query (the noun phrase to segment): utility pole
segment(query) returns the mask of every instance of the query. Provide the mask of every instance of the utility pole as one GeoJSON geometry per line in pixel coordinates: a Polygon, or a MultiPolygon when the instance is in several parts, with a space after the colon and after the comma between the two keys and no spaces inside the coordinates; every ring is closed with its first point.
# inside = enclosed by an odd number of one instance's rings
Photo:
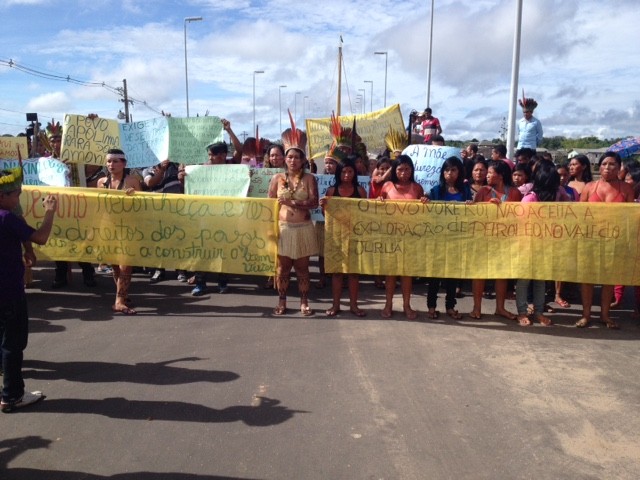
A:
{"type": "Polygon", "coordinates": [[[132,104],[134,103],[130,100],[128,98],[127,82],[126,79],[123,79],[123,87],[121,90],[121,94],[123,95],[123,99],[120,99],[121,102],[124,102],[125,114],[125,121],[126,123],[130,123],[129,107],[130,102],[132,104]]]}

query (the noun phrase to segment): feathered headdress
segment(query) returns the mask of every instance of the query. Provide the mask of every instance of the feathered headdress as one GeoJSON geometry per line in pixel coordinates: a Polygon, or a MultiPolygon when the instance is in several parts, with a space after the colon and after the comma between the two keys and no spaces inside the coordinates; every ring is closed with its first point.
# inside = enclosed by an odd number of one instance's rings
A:
{"type": "Polygon", "coordinates": [[[54,119],[52,119],[52,121],[47,123],[46,128],[47,136],[51,139],[57,137],[61,137],[62,135],[62,127],[59,121],[54,123],[54,119]]]}
{"type": "Polygon", "coordinates": [[[281,136],[285,152],[285,156],[289,149],[296,149],[300,151],[305,155],[307,139],[306,133],[296,127],[295,122],[289,109],[288,111],[291,127],[286,129],[281,136]]]}
{"type": "Polygon", "coordinates": [[[333,144],[339,147],[353,149],[353,133],[352,129],[347,127],[343,127],[340,123],[339,118],[335,116],[333,111],[331,117],[330,132],[333,139],[333,144]]]}
{"type": "Polygon", "coordinates": [[[395,159],[409,144],[408,137],[405,132],[397,131],[390,126],[389,131],[385,136],[385,143],[391,154],[392,159],[395,159]]]}
{"type": "Polygon", "coordinates": [[[22,158],[19,146],[18,148],[18,154],[19,166],[15,168],[8,169],[4,169],[0,170],[0,192],[9,192],[14,191],[19,189],[22,184],[23,177],[22,158]]]}
{"type": "Polygon", "coordinates": [[[523,110],[523,111],[527,112],[525,111],[533,112],[538,105],[538,103],[532,98],[526,98],[525,95],[524,90],[523,88],[522,95],[522,99],[519,99],[519,103],[523,110]]]}
{"type": "Polygon", "coordinates": [[[262,163],[263,157],[266,149],[270,143],[267,139],[259,137],[259,129],[256,125],[256,137],[248,137],[244,142],[241,155],[251,157],[253,161],[250,163],[255,164],[262,163]]]}
{"type": "Polygon", "coordinates": [[[345,159],[347,155],[341,150],[339,149],[335,143],[330,146],[325,156],[325,159],[328,158],[332,159],[338,163],[340,163],[345,159]]]}

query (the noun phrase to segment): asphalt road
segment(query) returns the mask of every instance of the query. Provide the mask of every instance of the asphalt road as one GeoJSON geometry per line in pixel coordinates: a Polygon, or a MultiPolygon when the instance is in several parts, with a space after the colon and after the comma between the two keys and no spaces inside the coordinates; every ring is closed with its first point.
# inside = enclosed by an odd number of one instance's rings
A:
{"type": "MultiPolygon", "coordinates": [[[[72,285],[61,291],[48,290],[54,271],[46,262],[35,272],[36,287],[29,290],[31,333],[24,364],[27,389],[44,391],[48,399],[27,409],[0,416],[0,480],[98,479],[139,480],[215,479],[640,479],[640,329],[631,309],[632,289],[628,289],[623,308],[613,313],[623,330],[613,332],[596,323],[583,331],[572,326],[579,315],[579,305],[550,315],[557,325],[525,327],[486,314],[482,320],[426,320],[426,284],[415,284],[413,305],[420,313],[420,322],[406,322],[398,312],[391,321],[379,317],[384,294],[364,278],[361,298],[368,315],[364,320],[343,312],[338,318],[270,315],[277,298],[273,291],[262,290],[260,277],[231,277],[229,294],[191,298],[188,287],[172,279],[152,286],[144,276],[136,275],[131,294],[140,314],[136,316],[115,315],[110,311],[114,290],[110,277],[100,276],[97,289],[83,288],[78,269],[72,285]]],[[[330,288],[312,291],[312,306],[320,313],[330,306],[330,288]]],[[[471,302],[468,296],[459,303],[460,312],[470,312],[471,302]]],[[[493,312],[493,301],[485,300],[484,312],[493,312]]],[[[298,305],[293,294],[289,306],[298,305]]]]}

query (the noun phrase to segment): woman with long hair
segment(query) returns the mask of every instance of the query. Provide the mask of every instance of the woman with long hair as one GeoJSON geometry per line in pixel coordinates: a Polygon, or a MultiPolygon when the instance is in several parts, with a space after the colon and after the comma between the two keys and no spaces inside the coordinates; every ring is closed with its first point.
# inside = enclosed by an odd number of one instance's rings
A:
{"type": "MultiPolygon", "coordinates": [[[[474,203],[479,203],[484,202],[496,204],[507,201],[512,202],[521,202],[522,196],[518,189],[512,183],[512,177],[511,168],[503,161],[497,160],[489,163],[487,178],[488,185],[482,188],[476,195],[474,199],[474,203]]],[[[495,279],[496,305],[495,315],[503,317],[509,320],[516,320],[517,316],[505,309],[505,302],[507,294],[507,285],[508,283],[506,279],[495,279]]],[[[471,318],[477,319],[481,319],[481,307],[485,281],[481,279],[472,279],[473,305],[473,309],[470,314],[471,318]]]]}
{"type": "MultiPolygon", "coordinates": [[[[398,201],[409,201],[425,199],[424,191],[421,185],[416,182],[414,176],[415,169],[412,159],[406,155],[400,155],[393,165],[390,180],[384,184],[379,198],[382,200],[386,199],[398,201]]],[[[408,320],[415,320],[417,317],[417,312],[412,309],[410,304],[412,289],[412,277],[402,276],[400,279],[403,302],[403,308],[405,315],[408,320]]],[[[385,279],[385,305],[382,312],[383,318],[391,318],[393,311],[393,297],[395,292],[396,282],[396,275],[388,275],[385,279]]]]}
{"type": "Polygon", "coordinates": [[[276,277],[276,287],[280,298],[273,312],[275,316],[287,314],[287,293],[292,267],[296,272],[300,297],[300,312],[306,317],[314,314],[308,304],[308,294],[310,285],[309,264],[311,256],[318,253],[316,237],[310,211],[318,207],[318,190],[316,178],[312,174],[304,172],[306,136],[301,130],[297,129],[290,113],[292,127],[283,132],[283,142],[285,146],[285,171],[273,176],[269,186],[268,196],[277,200],[279,208],[278,219],[279,232],[276,277]]]}
{"type": "Polygon", "coordinates": [[[580,195],[587,184],[593,180],[591,169],[591,164],[588,158],[584,155],[577,155],[570,159],[569,166],[570,180],[568,186],[575,190],[580,195]]]}
{"type": "MultiPolygon", "coordinates": [[[[634,202],[634,192],[632,186],[617,177],[622,164],[620,156],[613,152],[605,152],[601,157],[598,164],[600,176],[599,180],[588,183],[582,191],[580,198],[580,202],[634,202]]],[[[589,325],[591,318],[591,310],[593,302],[593,296],[594,284],[582,283],[581,290],[583,309],[582,316],[575,325],[579,328],[584,328],[589,325]]],[[[619,329],[618,324],[609,316],[610,306],[613,296],[614,285],[602,285],[601,296],[601,322],[611,329],[619,329]]]]}
{"type": "MultiPolygon", "coordinates": [[[[561,189],[560,176],[554,163],[543,159],[538,162],[534,173],[531,191],[523,197],[522,203],[541,202],[552,202],[565,200],[569,197],[561,189]]],[[[516,283],[516,304],[518,312],[518,321],[521,326],[531,326],[533,321],[529,318],[527,296],[530,283],[532,285],[533,313],[534,319],[544,326],[551,326],[553,321],[544,315],[545,307],[545,280],[518,279],[516,283]]]]}
{"type": "MultiPolygon", "coordinates": [[[[326,191],[326,196],[319,200],[320,206],[325,207],[328,198],[332,197],[353,198],[363,199],[367,198],[366,191],[358,183],[356,165],[351,156],[350,156],[341,163],[337,165],[334,184],[326,191]]],[[[332,273],[331,277],[332,289],[332,307],[326,311],[327,316],[332,317],[337,315],[341,312],[340,303],[340,299],[343,286],[343,279],[344,275],[341,273],[332,273]]],[[[358,307],[359,276],[356,274],[348,274],[348,287],[351,313],[359,317],[365,316],[366,312],[358,307]]]]}

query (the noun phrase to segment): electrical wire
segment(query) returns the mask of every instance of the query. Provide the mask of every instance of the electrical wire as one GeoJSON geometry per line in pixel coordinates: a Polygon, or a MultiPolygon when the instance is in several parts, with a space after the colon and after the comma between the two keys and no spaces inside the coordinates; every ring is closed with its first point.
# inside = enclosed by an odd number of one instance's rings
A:
{"type": "MultiPolygon", "coordinates": [[[[124,92],[122,87],[114,87],[103,82],[93,82],[76,79],[68,75],[66,76],[44,72],[15,62],[11,59],[7,60],[0,59],[0,66],[5,66],[19,71],[26,74],[45,79],[70,83],[81,86],[96,88],[103,88],[112,93],[118,96],[123,96],[124,92]]],[[[133,105],[137,103],[142,105],[154,112],[158,114],[162,114],[160,110],[152,107],[145,101],[128,96],[128,101],[133,105]]]]}

